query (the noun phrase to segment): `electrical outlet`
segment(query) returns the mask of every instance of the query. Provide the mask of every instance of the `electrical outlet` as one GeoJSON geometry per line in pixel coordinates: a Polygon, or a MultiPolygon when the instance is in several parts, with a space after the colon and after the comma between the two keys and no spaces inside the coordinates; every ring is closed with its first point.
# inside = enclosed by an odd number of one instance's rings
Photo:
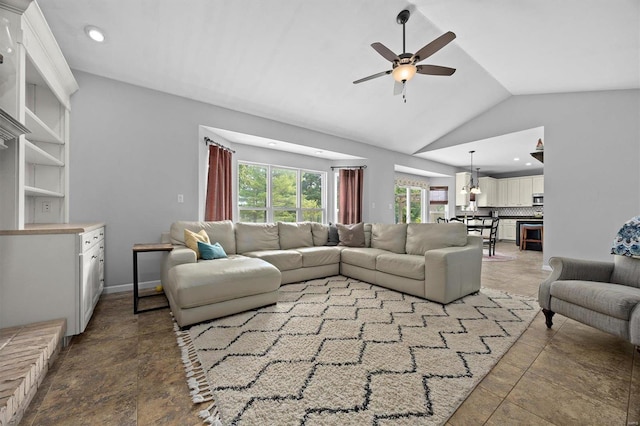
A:
{"type": "Polygon", "coordinates": [[[183,194],[178,194],[178,203],[182,203],[184,202],[184,198],[183,194]]]}
{"type": "Polygon", "coordinates": [[[51,205],[50,201],[43,201],[42,204],[42,212],[45,213],[49,213],[51,210],[51,205]]]}

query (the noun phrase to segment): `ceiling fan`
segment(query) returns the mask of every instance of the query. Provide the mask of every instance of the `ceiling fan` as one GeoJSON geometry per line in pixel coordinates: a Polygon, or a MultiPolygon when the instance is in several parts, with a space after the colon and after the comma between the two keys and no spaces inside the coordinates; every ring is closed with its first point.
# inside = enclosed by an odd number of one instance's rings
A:
{"type": "Polygon", "coordinates": [[[447,76],[452,75],[457,69],[435,65],[416,65],[431,56],[456,38],[456,34],[450,31],[442,35],[429,43],[413,54],[406,52],[405,39],[405,25],[410,16],[409,10],[403,10],[397,16],[396,21],[403,26],[403,53],[399,55],[396,54],[380,42],[376,42],[371,45],[379,54],[392,63],[392,69],[371,75],[355,81],[352,83],[357,84],[386,75],[391,74],[395,80],[394,95],[403,94],[404,101],[406,102],[405,91],[405,85],[416,73],[421,74],[447,76]]]}

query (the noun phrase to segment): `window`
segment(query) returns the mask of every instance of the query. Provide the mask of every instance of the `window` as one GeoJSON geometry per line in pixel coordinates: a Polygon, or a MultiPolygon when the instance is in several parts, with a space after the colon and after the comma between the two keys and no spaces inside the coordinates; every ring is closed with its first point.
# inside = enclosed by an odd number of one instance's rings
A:
{"type": "Polygon", "coordinates": [[[429,216],[430,222],[436,222],[438,218],[447,218],[448,214],[448,186],[431,186],[429,189],[429,216]]]}
{"type": "Polygon", "coordinates": [[[424,190],[420,188],[415,187],[395,186],[395,223],[419,223],[423,222],[423,200],[424,190]]]}
{"type": "Polygon", "coordinates": [[[243,222],[272,222],[281,221],[285,222],[306,221],[323,222],[326,216],[325,199],[325,187],[326,173],[269,165],[239,162],[238,171],[238,200],[239,220],[243,222]]]}

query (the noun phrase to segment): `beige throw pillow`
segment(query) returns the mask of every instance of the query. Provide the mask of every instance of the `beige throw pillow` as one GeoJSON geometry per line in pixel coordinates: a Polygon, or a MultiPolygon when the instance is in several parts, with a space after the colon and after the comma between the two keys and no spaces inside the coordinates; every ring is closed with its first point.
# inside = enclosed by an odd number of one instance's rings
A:
{"type": "Polygon", "coordinates": [[[185,245],[189,248],[196,252],[197,259],[201,259],[201,255],[198,248],[198,241],[204,242],[210,244],[209,238],[205,230],[202,230],[196,233],[185,228],[184,235],[185,245]]]}
{"type": "Polygon", "coordinates": [[[338,245],[342,246],[355,247],[365,247],[364,222],[359,223],[350,225],[336,224],[338,231],[339,238],[340,242],[338,245]]]}

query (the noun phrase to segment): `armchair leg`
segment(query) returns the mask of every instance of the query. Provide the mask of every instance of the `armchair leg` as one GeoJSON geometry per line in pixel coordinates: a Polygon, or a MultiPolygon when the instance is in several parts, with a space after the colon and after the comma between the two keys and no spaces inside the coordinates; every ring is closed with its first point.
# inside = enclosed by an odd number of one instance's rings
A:
{"type": "Polygon", "coordinates": [[[553,311],[549,310],[543,308],[542,310],[544,315],[545,315],[545,323],[547,327],[547,328],[551,328],[553,324],[552,321],[552,317],[553,317],[555,313],[553,311]]]}

